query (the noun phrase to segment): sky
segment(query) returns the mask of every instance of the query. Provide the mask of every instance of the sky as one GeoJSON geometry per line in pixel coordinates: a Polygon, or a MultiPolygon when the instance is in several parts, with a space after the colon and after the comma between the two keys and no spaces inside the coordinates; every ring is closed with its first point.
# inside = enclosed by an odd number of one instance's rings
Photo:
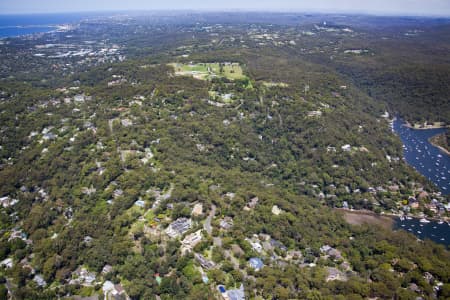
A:
{"type": "Polygon", "coordinates": [[[362,13],[386,15],[450,16],[450,0],[220,0],[135,0],[73,0],[69,1],[63,0],[0,0],[0,14],[17,14],[40,13],[100,11],[179,10],[206,10],[210,11],[229,10],[262,11],[279,11],[345,13],[362,13]]]}

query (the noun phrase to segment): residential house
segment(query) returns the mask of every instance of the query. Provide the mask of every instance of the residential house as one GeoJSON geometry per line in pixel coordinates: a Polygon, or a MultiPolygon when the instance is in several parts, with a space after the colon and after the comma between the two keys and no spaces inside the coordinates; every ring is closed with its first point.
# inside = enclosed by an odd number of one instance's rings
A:
{"type": "Polygon", "coordinates": [[[200,203],[198,203],[194,205],[191,215],[194,216],[199,216],[203,214],[203,205],[200,203]]]}
{"type": "Polygon", "coordinates": [[[58,136],[50,132],[43,135],[43,137],[44,140],[55,140],[57,137],[58,136]]]}
{"type": "Polygon", "coordinates": [[[328,245],[325,245],[321,247],[320,250],[322,253],[335,259],[341,259],[343,258],[341,252],[338,250],[328,245]]]}
{"type": "Polygon", "coordinates": [[[420,205],[418,200],[416,198],[412,197],[411,197],[408,199],[408,203],[411,209],[418,209],[420,205]]]}
{"type": "Polygon", "coordinates": [[[338,250],[333,248],[329,252],[328,250],[328,255],[333,258],[338,260],[343,258],[341,252],[338,250]]]}
{"type": "Polygon", "coordinates": [[[1,197],[0,199],[0,203],[4,208],[9,207],[14,205],[19,202],[19,201],[15,199],[11,199],[10,197],[6,196],[5,197],[1,197]]]}
{"type": "Polygon", "coordinates": [[[279,249],[283,251],[287,251],[287,247],[282,244],[281,242],[274,239],[270,239],[270,244],[274,247],[279,249]]]}
{"type": "Polygon", "coordinates": [[[351,151],[351,145],[347,144],[341,147],[342,150],[347,152],[351,151]]]}
{"type": "Polygon", "coordinates": [[[282,211],[277,205],[274,205],[272,208],[272,212],[273,214],[278,216],[279,215],[283,212],[282,211]]]}
{"type": "Polygon", "coordinates": [[[202,255],[201,254],[195,253],[194,256],[196,260],[203,268],[207,270],[212,269],[215,267],[215,263],[207,259],[202,255]]]}
{"type": "Polygon", "coordinates": [[[95,280],[96,280],[96,276],[94,272],[89,272],[86,268],[82,267],[78,267],[72,274],[73,279],[69,280],[69,284],[80,284],[88,286],[92,286],[95,280]]]}
{"type": "Polygon", "coordinates": [[[132,126],[133,124],[133,122],[129,119],[125,119],[121,120],[121,122],[122,126],[127,127],[132,126]]]}
{"type": "Polygon", "coordinates": [[[311,111],[307,113],[308,117],[320,117],[322,114],[322,112],[320,111],[311,111]]]}
{"type": "Polygon", "coordinates": [[[188,235],[183,239],[182,244],[181,250],[182,254],[184,254],[192,250],[197,244],[201,242],[202,238],[202,233],[201,235],[202,230],[199,230],[194,233],[188,235]]]}
{"type": "Polygon", "coordinates": [[[231,229],[231,227],[232,227],[234,223],[233,224],[233,219],[230,217],[224,217],[220,222],[219,224],[221,228],[227,230],[231,229]]]}
{"type": "Polygon", "coordinates": [[[239,289],[235,289],[229,290],[227,292],[228,298],[231,300],[245,300],[245,295],[244,288],[243,284],[241,284],[239,289]]]}
{"type": "Polygon", "coordinates": [[[123,195],[123,190],[119,189],[116,189],[115,191],[114,189],[113,196],[114,199],[119,197],[123,195]]]}
{"type": "Polygon", "coordinates": [[[35,281],[37,285],[41,287],[45,287],[47,284],[43,277],[41,275],[37,274],[33,279],[33,281],[35,281]]]}
{"type": "Polygon", "coordinates": [[[120,300],[124,299],[125,300],[130,298],[126,295],[126,294],[121,284],[114,284],[110,281],[105,281],[102,288],[105,298],[105,300],[120,300]]]}
{"type": "Polygon", "coordinates": [[[101,273],[104,275],[105,275],[111,272],[113,268],[112,266],[107,264],[107,265],[104,266],[101,273]]]}
{"type": "Polygon", "coordinates": [[[343,208],[345,209],[349,209],[349,206],[347,201],[343,201],[343,208]]]}
{"type": "Polygon", "coordinates": [[[332,267],[327,267],[327,276],[326,281],[332,281],[337,280],[342,281],[346,281],[347,279],[346,275],[341,271],[336,268],[332,267]]]}
{"type": "Polygon", "coordinates": [[[400,188],[398,185],[392,185],[388,187],[388,190],[391,192],[398,192],[400,188]]]}
{"type": "Polygon", "coordinates": [[[259,201],[259,198],[257,197],[253,197],[247,204],[243,209],[248,211],[255,208],[259,201]]]}
{"type": "Polygon", "coordinates": [[[250,258],[249,263],[250,267],[251,267],[257,271],[258,271],[263,268],[264,264],[261,259],[257,257],[252,257],[254,258],[250,258]]]}
{"type": "Polygon", "coordinates": [[[26,242],[27,241],[27,237],[26,233],[25,233],[19,228],[15,228],[11,230],[10,235],[8,239],[8,241],[10,241],[14,239],[20,239],[26,242]]]}
{"type": "Polygon", "coordinates": [[[78,94],[80,95],[75,95],[74,97],[74,101],[77,102],[79,102],[80,103],[85,101],[85,95],[83,94],[78,94]]]}
{"type": "Polygon", "coordinates": [[[259,253],[261,253],[263,249],[262,245],[260,243],[258,239],[257,241],[255,237],[252,239],[254,240],[246,238],[245,240],[250,243],[251,246],[253,250],[259,253]]]}
{"type": "Polygon", "coordinates": [[[320,250],[322,253],[327,253],[330,249],[331,251],[332,247],[328,245],[325,245],[321,247],[320,250]]]}
{"type": "Polygon", "coordinates": [[[8,258],[4,259],[4,260],[0,262],[0,267],[11,268],[12,268],[14,263],[13,264],[13,259],[11,258],[8,258]]]}
{"type": "Polygon", "coordinates": [[[286,258],[288,260],[298,260],[302,259],[303,256],[301,251],[295,250],[289,250],[291,251],[287,251],[286,258]]]}
{"type": "Polygon", "coordinates": [[[422,193],[421,191],[417,198],[420,200],[421,200],[425,199],[429,197],[429,195],[426,191],[422,191],[422,193]]]}
{"type": "Polygon", "coordinates": [[[166,230],[167,235],[169,235],[169,237],[174,238],[178,237],[182,235],[190,229],[192,225],[192,220],[190,219],[184,218],[180,218],[170,224],[166,230]]]}
{"type": "Polygon", "coordinates": [[[236,194],[232,192],[228,192],[224,195],[226,196],[232,200],[236,195],[236,194]]]}
{"type": "Polygon", "coordinates": [[[133,204],[141,208],[144,208],[145,206],[145,201],[141,200],[138,200],[133,204]]]}

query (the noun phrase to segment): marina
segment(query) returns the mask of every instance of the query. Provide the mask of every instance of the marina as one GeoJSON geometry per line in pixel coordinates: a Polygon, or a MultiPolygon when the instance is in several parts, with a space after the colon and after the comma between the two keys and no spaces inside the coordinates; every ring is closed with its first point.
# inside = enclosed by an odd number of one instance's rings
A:
{"type": "Polygon", "coordinates": [[[440,149],[429,142],[430,138],[447,130],[446,128],[429,129],[423,130],[413,129],[405,126],[405,124],[401,118],[396,118],[393,123],[393,129],[400,137],[403,143],[404,158],[408,164],[415,168],[420,173],[436,185],[444,195],[450,194],[450,156],[445,153],[440,149]]]}
{"type": "Polygon", "coordinates": [[[432,221],[424,219],[420,219],[408,217],[402,217],[395,220],[393,228],[405,230],[413,234],[422,240],[429,239],[435,242],[448,246],[450,245],[450,226],[448,223],[441,221],[432,221]],[[426,222],[423,221],[426,220],[426,222]]]}

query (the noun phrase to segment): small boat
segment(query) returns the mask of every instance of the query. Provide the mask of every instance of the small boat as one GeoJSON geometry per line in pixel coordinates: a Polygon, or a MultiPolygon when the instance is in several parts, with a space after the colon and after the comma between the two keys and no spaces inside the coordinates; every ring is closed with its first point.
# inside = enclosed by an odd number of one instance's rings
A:
{"type": "Polygon", "coordinates": [[[430,223],[430,221],[424,218],[423,218],[419,220],[421,221],[419,222],[424,223],[430,223]]]}
{"type": "Polygon", "coordinates": [[[402,216],[399,217],[401,221],[404,221],[406,219],[402,216]]]}
{"type": "Polygon", "coordinates": [[[423,233],[421,231],[417,231],[418,235],[419,234],[423,233]]]}
{"type": "Polygon", "coordinates": [[[407,216],[406,219],[408,220],[412,220],[412,217],[407,216]]]}
{"type": "Polygon", "coordinates": [[[437,222],[439,223],[437,224],[441,224],[445,223],[441,220],[437,222]]]}

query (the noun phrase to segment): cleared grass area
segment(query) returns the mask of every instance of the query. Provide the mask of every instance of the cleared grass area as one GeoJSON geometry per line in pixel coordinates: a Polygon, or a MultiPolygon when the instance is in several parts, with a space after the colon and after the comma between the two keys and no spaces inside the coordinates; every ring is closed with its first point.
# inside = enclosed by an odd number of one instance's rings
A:
{"type": "Polygon", "coordinates": [[[278,87],[285,88],[289,86],[288,84],[281,82],[269,82],[263,81],[262,84],[266,87],[270,88],[274,87],[278,87]]]}
{"type": "Polygon", "coordinates": [[[378,225],[384,228],[388,229],[392,228],[394,222],[392,218],[387,216],[380,216],[372,212],[366,211],[352,211],[337,209],[341,211],[346,222],[353,225],[361,225],[365,224],[372,225],[378,225]]]}
{"type": "Polygon", "coordinates": [[[191,64],[171,63],[170,66],[174,67],[175,75],[180,76],[192,76],[197,79],[204,80],[209,80],[213,78],[219,77],[226,78],[230,80],[242,80],[248,78],[243,73],[242,67],[237,63],[205,63],[191,64]]]}

